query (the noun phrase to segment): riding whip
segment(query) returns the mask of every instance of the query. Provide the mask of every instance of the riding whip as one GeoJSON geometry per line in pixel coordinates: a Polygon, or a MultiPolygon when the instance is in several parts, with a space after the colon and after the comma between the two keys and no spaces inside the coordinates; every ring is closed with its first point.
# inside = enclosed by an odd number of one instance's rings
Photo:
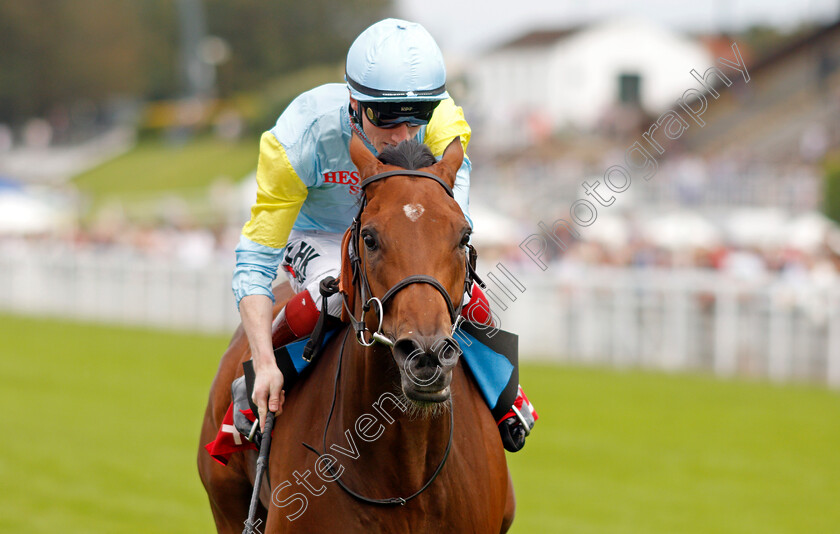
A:
{"type": "Polygon", "coordinates": [[[271,438],[275,417],[275,413],[269,411],[266,416],[265,424],[259,454],[257,461],[253,491],[250,504],[248,517],[245,523],[243,534],[254,534],[256,525],[254,524],[261,482],[268,460],[271,442],[271,438]]]}

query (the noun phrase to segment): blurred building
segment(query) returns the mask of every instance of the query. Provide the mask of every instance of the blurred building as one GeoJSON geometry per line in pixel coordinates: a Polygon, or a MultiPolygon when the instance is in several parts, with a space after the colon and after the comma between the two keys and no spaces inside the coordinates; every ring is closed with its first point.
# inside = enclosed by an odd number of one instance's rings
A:
{"type": "Polygon", "coordinates": [[[479,61],[473,71],[475,113],[469,113],[475,130],[476,152],[489,142],[489,161],[476,161],[477,171],[483,173],[473,195],[518,217],[533,213],[568,214],[568,205],[585,195],[580,186],[585,179],[600,179],[611,165],[626,165],[625,153],[636,141],[647,147],[658,163],[656,175],[647,181],[635,180],[610,211],[644,212],[683,209],[698,210],[711,219],[719,219],[740,208],[778,209],[787,217],[821,209],[824,157],[840,148],[840,21],[788,41],[772,52],[752,59],[746,44],[736,36],[704,36],[695,43],[634,20],[623,20],[564,32],[533,32],[493,51],[479,61]],[[669,141],[657,126],[657,117],[669,111],[682,115],[687,127],[676,141],[669,141]],[[706,95],[701,124],[689,117],[676,101],[688,90],[706,95]],[[691,75],[692,68],[700,75],[715,65],[727,78],[728,86],[711,73],[707,77],[718,96],[691,75]],[[737,43],[750,80],[718,59],[734,59],[733,43],[737,43]],[[641,135],[653,136],[665,148],[658,153],[641,135]],[[516,148],[500,156],[498,148],[516,148]],[[481,184],[488,183],[494,190],[483,191],[481,184]]]}
{"type": "MultiPolygon", "coordinates": [[[[665,153],[678,166],[689,160],[702,167],[695,203],[701,205],[772,207],[795,213],[819,209],[822,203],[823,157],[840,147],[840,20],[785,44],[773,52],[748,63],[749,82],[735,72],[729,88],[717,79],[718,99],[707,94],[708,106],[702,117],[704,126],[692,125],[665,153]]],[[[672,176],[671,184],[680,178],[672,176]]]]}
{"type": "Polygon", "coordinates": [[[680,141],[687,150],[706,157],[726,155],[739,156],[747,155],[768,163],[814,162],[820,160],[829,148],[840,146],[840,20],[793,41],[749,64],[750,81],[746,84],[737,79],[732,87],[721,92],[721,97],[711,102],[703,116],[705,127],[689,129],[680,141]]]}
{"type": "Polygon", "coordinates": [[[532,31],[490,51],[477,60],[467,74],[471,95],[469,111],[478,142],[493,146],[528,145],[562,129],[590,131],[607,121],[637,122],[639,110],[661,110],[671,105],[682,93],[691,79],[688,72],[692,67],[705,68],[715,60],[702,44],[643,19],[627,18],[606,21],[589,26],[566,29],[532,31]]]}

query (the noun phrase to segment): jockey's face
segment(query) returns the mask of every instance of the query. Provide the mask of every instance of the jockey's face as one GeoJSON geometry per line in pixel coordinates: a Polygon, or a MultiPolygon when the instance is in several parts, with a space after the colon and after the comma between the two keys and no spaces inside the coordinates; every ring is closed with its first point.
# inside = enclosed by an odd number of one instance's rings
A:
{"type": "MultiPolygon", "coordinates": [[[[400,142],[414,138],[417,134],[421,126],[417,125],[410,125],[407,123],[403,123],[391,128],[380,128],[373,125],[363,113],[362,116],[362,123],[363,131],[377,151],[380,152],[388,145],[396,146],[400,142]]],[[[356,111],[359,105],[357,100],[350,98],[352,109],[356,111]]]]}

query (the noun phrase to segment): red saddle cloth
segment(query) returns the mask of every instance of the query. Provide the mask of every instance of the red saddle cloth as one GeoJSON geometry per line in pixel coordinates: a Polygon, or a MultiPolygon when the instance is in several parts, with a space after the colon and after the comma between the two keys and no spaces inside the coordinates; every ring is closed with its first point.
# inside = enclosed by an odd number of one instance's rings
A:
{"type": "MultiPolygon", "coordinates": [[[[204,447],[214,460],[223,465],[227,464],[232,454],[236,452],[247,450],[258,450],[254,444],[247,440],[247,437],[238,432],[234,425],[233,416],[233,404],[231,403],[223,419],[222,424],[215,439],[204,447]]],[[[251,410],[240,410],[252,423],[256,419],[251,410]]]]}

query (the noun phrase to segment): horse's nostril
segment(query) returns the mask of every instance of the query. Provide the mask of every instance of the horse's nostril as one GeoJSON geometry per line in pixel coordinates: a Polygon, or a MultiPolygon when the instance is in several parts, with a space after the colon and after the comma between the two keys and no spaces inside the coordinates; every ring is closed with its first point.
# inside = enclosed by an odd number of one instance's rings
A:
{"type": "Polygon", "coordinates": [[[428,339],[427,343],[413,338],[403,338],[396,341],[393,350],[394,354],[415,369],[434,368],[439,366],[450,367],[456,364],[461,353],[460,347],[453,338],[445,336],[441,336],[434,340],[428,339]]]}
{"type": "Polygon", "coordinates": [[[439,362],[444,366],[455,365],[461,353],[461,349],[455,340],[449,337],[441,337],[432,345],[432,352],[439,362]]]}
{"type": "Polygon", "coordinates": [[[397,354],[402,357],[407,358],[414,353],[418,351],[422,352],[422,349],[417,342],[409,338],[404,338],[397,341],[394,346],[393,351],[397,354]]]}
{"type": "Polygon", "coordinates": [[[406,338],[397,341],[393,349],[395,354],[403,359],[404,365],[418,372],[426,371],[430,371],[437,368],[439,364],[437,356],[434,352],[427,352],[423,347],[419,341],[410,338],[406,338]]]}

